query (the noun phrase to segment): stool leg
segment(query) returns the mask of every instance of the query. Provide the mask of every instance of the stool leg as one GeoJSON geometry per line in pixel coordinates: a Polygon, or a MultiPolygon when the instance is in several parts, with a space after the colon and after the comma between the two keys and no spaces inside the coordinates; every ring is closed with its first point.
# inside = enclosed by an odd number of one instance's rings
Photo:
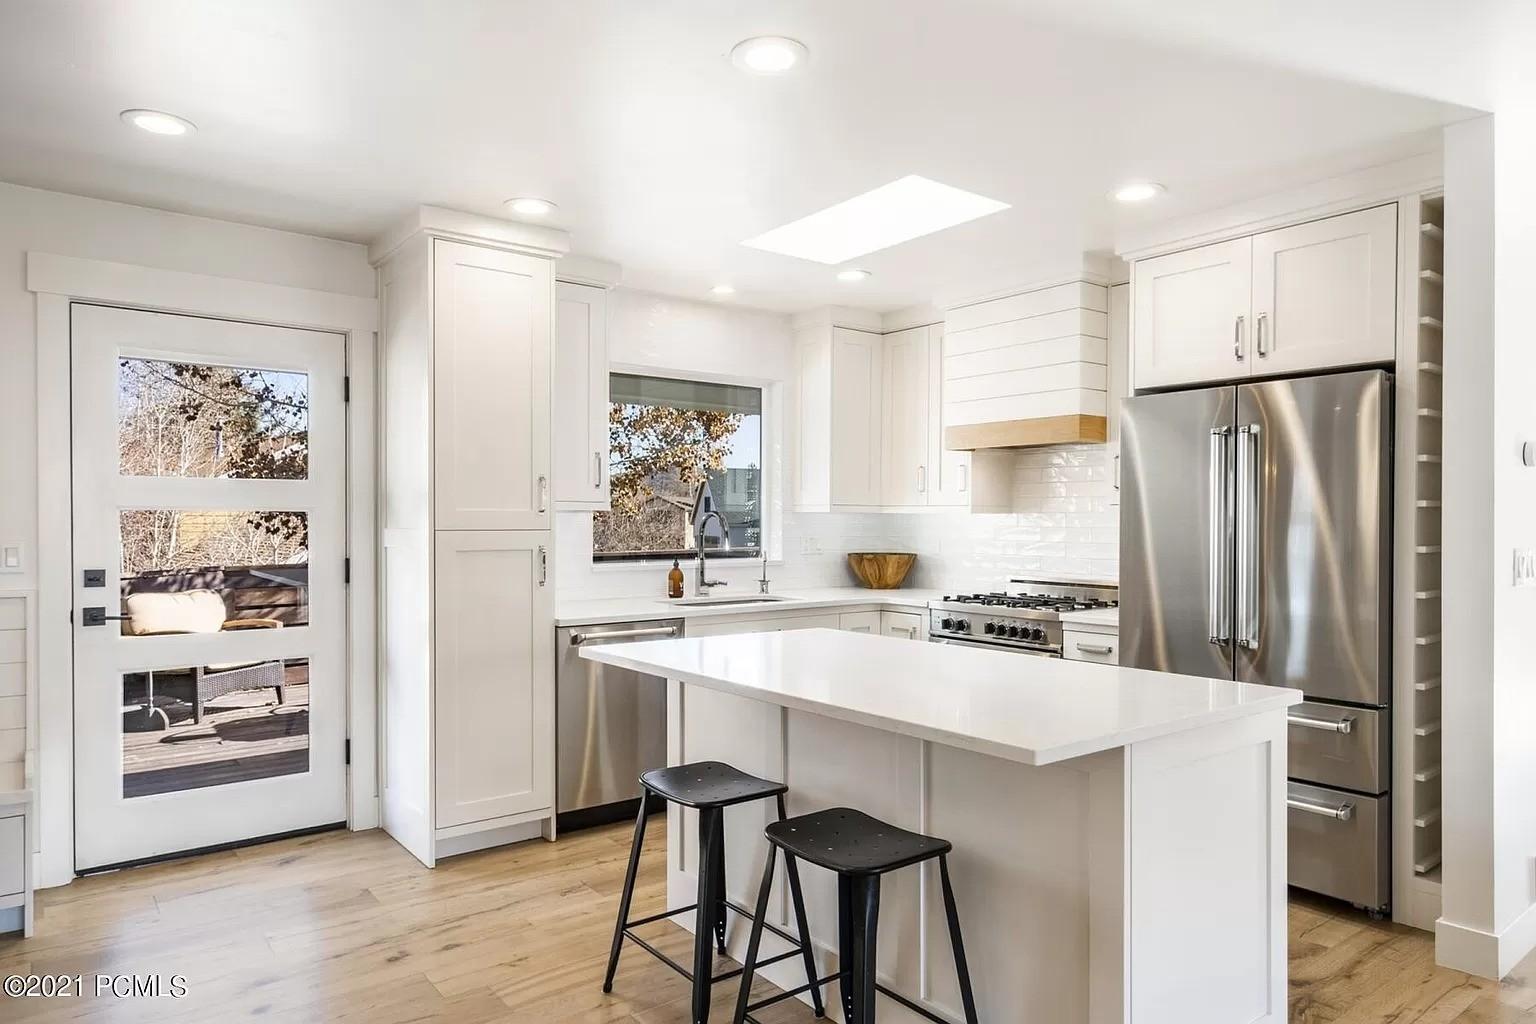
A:
{"type": "Polygon", "coordinates": [[[743,1024],[747,1014],[751,987],[770,896],[776,849],[772,844],[768,844],[767,856],[750,932],[749,941],[744,960],[736,1008],[733,1018],[733,1024],[743,1024]]]}
{"type": "Polygon", "coordinates": [[[727,908],[726,901],[725,846],[723,830],[723,808],[714,811],[717,839],[712,845],[714,863],[712,869],[712,875],[715,883],[711,902],[712,912],[711,922],[718,952],[723,955],[726,951],[727,908]]]}
{"type": "MultiPolygon", "coordinates": [[[[786,872],[792,900],[803,961],[809,982],[814,1014],[818,1018],[825,1017],[825,1009],[822,999],[821,987],[817,982],[817,971],[810,938],[802,891],[795,857],[786,850],[785,855],[786,872]]],[[[787,817],[784,795],[779,793],[777,800],[779,820],[783,820],[787,817]]]]}
{"type": "Polygon", "coordinates": [[[857,937],[856,950],[856,974],[855,997],[859,1006],[857,1024],[875,1024],[876,962],[880,877],[876,874],[855,879],[853,887],[853,907],[857,937]]]}
{"type": "Polygon", "coordinates": [[[939,866],[948,928],[967,1024],[977,1024],[978,1019],[963,943],[955,899],[945,856],[939,856],[939,866]]]}
{"type": "Polygon", "coordinates": [[[693,963],[692,1000],[692,1024],[707,1024],[710,1007],[710,996],[714,951],[713,933],[718,895],[717,872],[722,859],[717,856],[716,848],[724,841],[720,808],[700,808],[698,812],[698,884],[693,963]]]}
{"type": "Polygon", "coordinates": [[[838,931],[839,991],[843,1009],[844,1024],[858,1024],[857,1005],[855,997],[857,974],[857,953],[855,947],[855,928],[853,916],[853,885],[851,877],[838,874],[838,931]]]}
{"type": "Polygon", "coordinates": [[[630,912],[633,893],[647,822],[647,810],[646,801],[643,795],[637,819],[612,943],[603,989],[604,993],[611,992],[623,941],[623,935],[630,912]]]}

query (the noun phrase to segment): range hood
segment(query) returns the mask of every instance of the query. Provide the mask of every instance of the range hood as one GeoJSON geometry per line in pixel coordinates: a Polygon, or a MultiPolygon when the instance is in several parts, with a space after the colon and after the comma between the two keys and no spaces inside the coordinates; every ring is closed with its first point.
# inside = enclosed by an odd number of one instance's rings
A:
{"type": "Polygon", "coordinates": [[[1104,443],[1107,439],[1108,343],[1108,287],[1098,280],[1075,279],[951,309],[946,312],[942,370],[944,445],[949,450],[1013,449],[1069,444],[1104,443]]]}

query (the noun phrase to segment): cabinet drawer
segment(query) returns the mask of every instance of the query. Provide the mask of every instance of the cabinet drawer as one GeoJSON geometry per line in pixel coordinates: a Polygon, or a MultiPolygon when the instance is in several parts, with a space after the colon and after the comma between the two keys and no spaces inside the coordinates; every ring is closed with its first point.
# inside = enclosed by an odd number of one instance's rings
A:
{"type": "Polygon", "coordinates": [[[25,882],[25,841],[24,816],[0,817],[0,896],[14,895],[23,891],[25,882]]]}
{"type": "Polygon", "coordinates": [[[1117,635],[1068,630],[1064,632],[1064,657],[1069,660],[1077,660],[1111,664],[1119,664],[1119,648],[1117,635]]]}
{"type": "Polygon", "coordinates": [[[1388,797],[1367,797],[1293,782],[1288,784],[1288,859],[1290,884],[1368,908],[1384,908],[1390,900],[1389,836],[1390,818],[1388,797]]]}
{"type": "Polygon", "coordinates": [[[920,614],[890,611],[884,611],[880,613],[881,619],[881,631],[884,635],[913,640],[926,640],[924,616],[920,614]]]}
{"type": "Polygon", "coordinates": [[[1288,709],[1288,776],[1310,782],[1370,793],[1379,793],[1387,789],[1388,769],[1386,734],[1387,716],[1382,711],[1305,702],[1288,709]]]}

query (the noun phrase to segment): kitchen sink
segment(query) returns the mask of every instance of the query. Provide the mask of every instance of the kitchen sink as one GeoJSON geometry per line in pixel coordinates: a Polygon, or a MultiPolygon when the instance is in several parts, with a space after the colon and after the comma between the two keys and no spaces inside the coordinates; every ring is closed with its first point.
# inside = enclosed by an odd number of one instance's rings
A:
{"type": "Polygon", "coordinates": [[[674,599],[667,599],[661,602],[671,606],[709,606],[716,607],[740,605],[751,605],[782,602],[794,599],[790,597],[781,595],[753,595],[749,596],[711,596],[674,599]]]}

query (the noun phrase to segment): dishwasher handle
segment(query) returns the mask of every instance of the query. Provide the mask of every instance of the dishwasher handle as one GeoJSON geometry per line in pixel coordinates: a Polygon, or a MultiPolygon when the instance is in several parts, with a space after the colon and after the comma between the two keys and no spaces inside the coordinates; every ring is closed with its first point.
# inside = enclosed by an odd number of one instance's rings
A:
{"type": "Polygon", "coordinates": [[[669,637],[677,635],[678,627],[673,625],[666,626],[590,633],[576,632],[571,634],[570,642],[572,646],[580,646],[586,643],[601,640],[634,639],[652,637],[669,637]]]}

